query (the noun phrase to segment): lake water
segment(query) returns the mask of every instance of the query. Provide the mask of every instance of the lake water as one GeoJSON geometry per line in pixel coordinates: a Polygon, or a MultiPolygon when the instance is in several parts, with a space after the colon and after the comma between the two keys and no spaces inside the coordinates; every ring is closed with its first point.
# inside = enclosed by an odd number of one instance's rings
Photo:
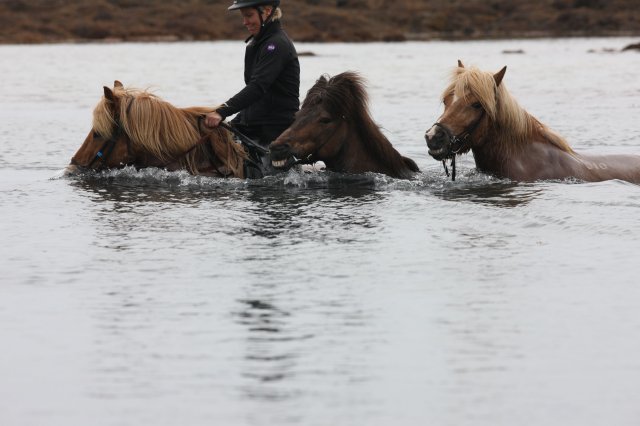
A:
{"type": "Polygon", "coordinates": [[[105,86],[118,79],[131,86],[151,89],[175,106],[218,105],[242,87],[242,42],[153,44],[0,46],[0,412],[1,426],[170,425],[474,425],[617,425],[640,425],[640,186],[617,181],[515,183],[478,174],[469,155],[459,163],[459,179],[452,183],[429,156],[422,136],[441,113],[440,94],[457,59],[492,71],[508,65],[505,83],[525,108],[570,140],[575,150],[596,153],[640,153],[640,54],[604,52],[638,40],[616,38],[379,44],[298,44],[298,50],[317,54],[301,58],[303,95],[321,74],[357,70],[368,80],[372,114],[399,151],[415,160],[424,172],[409,182],[372,175],[363,180],[323,173],[288,173],[258,181],[218,180],[156,170],[114,172],[73,179],[59,175],[91,128],[91,113],[105,86]],[[504,54],[521,48],[525,54],[504,54]]]}

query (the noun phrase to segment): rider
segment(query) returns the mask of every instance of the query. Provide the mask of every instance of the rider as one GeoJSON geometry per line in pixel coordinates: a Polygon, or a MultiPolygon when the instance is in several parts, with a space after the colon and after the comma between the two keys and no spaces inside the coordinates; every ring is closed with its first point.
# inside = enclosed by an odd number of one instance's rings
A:
{"type": "Polygon", "coordinates": [[[266,146],[274,140],[287,128],[291,125],[299,108],[300,67],[297,53],[291,40],[281,27],[280,19],[282,15],[278,0],[235,0],[228,10],[240,9],[243,19],[243,23],[251,35],[246,40],[244,79],[246,86],[215,111],[206,115],[205,124],[211,127],[216,127],[229,116],[238,113],[231,122],[240,132],[266,146]]]}

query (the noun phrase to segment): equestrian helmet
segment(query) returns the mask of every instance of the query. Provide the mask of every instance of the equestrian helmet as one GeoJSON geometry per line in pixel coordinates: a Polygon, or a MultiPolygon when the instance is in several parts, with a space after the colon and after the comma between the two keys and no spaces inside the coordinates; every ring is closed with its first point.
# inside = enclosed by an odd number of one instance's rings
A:
{"type": "Polygon", "coordinates": [[[234,0],[233,4],[227,10],[235,10],[243,8],[251,7],[255,7],[269,5],[273,5],[274,7],[278,7],[280,3],[280,0],[234,0]]]}

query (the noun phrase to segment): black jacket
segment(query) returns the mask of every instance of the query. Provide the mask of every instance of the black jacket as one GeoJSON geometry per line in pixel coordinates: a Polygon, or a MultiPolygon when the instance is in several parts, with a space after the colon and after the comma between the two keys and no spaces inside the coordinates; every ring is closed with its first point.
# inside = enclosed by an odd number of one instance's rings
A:
{"type": "Polygon", "coordinates": [[[244,79],[247,86],[226,102],[225,106],[221,107],[216,111],[224,118],[230,115],[240,112],[236,120],[243,124],[252,126],[270,124],[287,126],[292,123],[299,106],[300,67],[297,53],[293,44],[286,33],[282,29],[279,21],[268,22],[256,38],[250,38],[245,54],[245,66],[244,79]]]}

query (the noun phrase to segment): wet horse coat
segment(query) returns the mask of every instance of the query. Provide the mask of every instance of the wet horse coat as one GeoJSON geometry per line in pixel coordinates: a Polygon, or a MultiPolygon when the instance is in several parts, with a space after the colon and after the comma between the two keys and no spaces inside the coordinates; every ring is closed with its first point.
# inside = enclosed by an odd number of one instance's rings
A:
{"type": "Polygon", "coordinates": [[[506,67],[495,74],[481,71],[476,68],[465,68],[460,61],[452,75],[451,82],[442,95],[445,111],[435,124],[426,132],[425,137],[429,150],[429,154],[437,160],[443,160],[472,151],[478,170],[500,177],[521,181],[574,178],[589,181],[598,181],[618,179],[640,184],[640,155],[585,155],[575,152],[565,140],[518,105],[503,83],[506,67]]]}
{"type": "Polygon", "coordinates": [[[380,130],[371,117],[367,105],[367,97],[362,79],[357,73],[346,72],[330,78],[322,76],[309,91],[293,124],[275,141],[269,146],[274,167],[286,168],[297,162],[310,163],[323,160],[328,170],[345,173],[359,173],[372,172],[385,174],[397,178],[409,178],[419,170],[414,161],[399,154],[380,130]]]}
{"type": "Polygon", "coordinates": [[[112,89],[104,87],[104,95],[93,111],[93,128],[71,160],[69,170],[82,169],[105,169],[132,166],[137,168],[156,167],[172,170],[185,170],[195,175],[244,178],[255,173],[261,176],[261,166],[250,158],[250,153],[241,145],[235,142],[231,133],[223,128],[203,129],[200,123],[200,117],[213,109],[204,107],[177,108],[148,92],[135,89],[127,89],[117,80],[112,89]]]}

